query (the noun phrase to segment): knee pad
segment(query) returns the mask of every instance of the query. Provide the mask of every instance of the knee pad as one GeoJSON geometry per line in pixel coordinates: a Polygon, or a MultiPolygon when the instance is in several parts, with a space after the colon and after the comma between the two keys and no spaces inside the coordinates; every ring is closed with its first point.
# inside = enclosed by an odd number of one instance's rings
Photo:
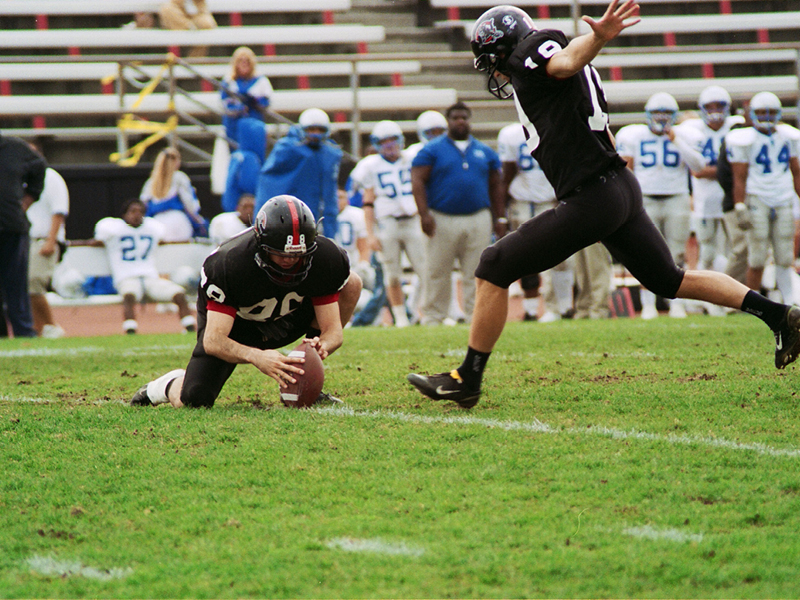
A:
{"type": "Polygon", "coordinates": [[[184,385],[181,391],[181,401],[186,407],[195,408],[209,408],[213,406],[216,400],[217,394],[207,386],[201,385],[188,385],[184,379],[184,385]]]}
{"type": "Polygon", "coordinates": [[[482,253],[480,259],[479,264],[475,272],[475,276],[503,288],[507,288],[518,278],[514,277],[508,280],[506,272],[501,250],[499,244],[493,244],[485,249],[482,253]]]}

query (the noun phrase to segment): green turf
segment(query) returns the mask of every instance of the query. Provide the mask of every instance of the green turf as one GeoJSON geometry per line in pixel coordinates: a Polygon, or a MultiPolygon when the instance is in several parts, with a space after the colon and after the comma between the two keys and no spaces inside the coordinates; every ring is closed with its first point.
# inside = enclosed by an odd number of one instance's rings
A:
{"type": "Polygon", "coordinates": [[[489,363],[482,401],[472,411],[423,399],[404,380],[409,370],[439,373],[461,363],[467,328],[348,329],[344,347],[326,361],[326,389],[346,400],[345,409],[290,410],[280,406],[276,385],[249,366],[237,369],[213,410],[133,409],[124,404],[141,384],[169,370],[185,366],[193,341],[182,335],[0,341],[0,597],[230,598],[243,597],[360,598],[500,597],[793,598],[800,596],[800,444],[797,368],[774,370],[771,334],[759,320],[742,315],[719,319],[706,318],[510,324],[489,363]]]}

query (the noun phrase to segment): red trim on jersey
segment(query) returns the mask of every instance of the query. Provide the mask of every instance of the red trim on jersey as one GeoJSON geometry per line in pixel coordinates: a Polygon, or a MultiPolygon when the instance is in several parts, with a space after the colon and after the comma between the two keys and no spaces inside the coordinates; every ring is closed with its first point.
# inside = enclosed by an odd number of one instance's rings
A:
{"type": "Polygon", "coordinates": [[[221,304],[212,300],[208,300],[207,305],[207,310],[215,312],[220,312],[234,318],[237,312],[237,309],[228,305],[221,304]]]}
{"type": "Polygon", "coordinates": [[[299,238],[299,218],[297,208],[292,200],[287,202],[291,214],[292,224],[292,233],[293,231],[292,244],[297,245],[300,243],[299,238]]]}
{"type": "Polygon", "coordinates": [[[312,298],[312,304],[315,306],[320,306],[324,305],[331,304],[338,301],[339,296],[339,292],[330,295],[312,298]]]}

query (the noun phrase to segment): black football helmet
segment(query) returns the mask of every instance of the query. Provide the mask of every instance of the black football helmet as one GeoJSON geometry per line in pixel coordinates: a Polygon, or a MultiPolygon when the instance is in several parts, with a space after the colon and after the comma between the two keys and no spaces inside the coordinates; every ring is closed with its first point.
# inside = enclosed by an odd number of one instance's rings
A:
{"type": "Polygon", "coordinates": [[[283,287],[293,287],[302,282],[307,276],[311,266],[313,254],[317,247],[316,238],[317,232],[314,217],[308,206],[296,197],[289,195],[279,195],[268,200],[261,208],[255,217],[254,232],[258,246],[255,261],[267,274],[273,282],[283,287]],[[269,255],[300,257],[299,261],[289,269],[282,269],[269,255]]]}
{"type": "Polygon", "coordinates": [[[470,40],[472,51],[475,56],[474,63],[475,68],[490,75],[487,83],[489,92],[501,99],[510,98],[513,94],[512,90],[507,89],[508,83],[500,83],[496,77],[497,72],[507,75],[507,60],[520,42],[536,29],[532,19],[522,10],[513,6],[501,5],[488,10],[480,16],[474,25],[470,40]]]}

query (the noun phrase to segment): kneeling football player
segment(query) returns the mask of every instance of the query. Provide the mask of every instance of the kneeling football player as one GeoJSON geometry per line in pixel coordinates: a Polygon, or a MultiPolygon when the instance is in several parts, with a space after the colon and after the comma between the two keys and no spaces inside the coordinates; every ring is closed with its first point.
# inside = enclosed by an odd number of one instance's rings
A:
{"type": "MultiPolygon", "coordinates": [[[[343,344],[343,324],[349,321],[360,295],[361,281],[355,273],[351,273],[347,256],[334,242],[317,234],[314,218],[308,206],[296,197],[282,194],[267,201],[256,216],[254,225],[221,245],[204,261],[197,303],[197,343],[186,368],[172,371],[139,388],[130,403],[135,406],[148,406],[168,403],[175,407],[211,407],[237,364],[249,363],[285,387],[301,374],[303,358],[286,356],[277,350],[301,338],[308,339],[323,360],[343,344]]],[[[338,401],[323,391],[318,401],[338,401]]]]}

